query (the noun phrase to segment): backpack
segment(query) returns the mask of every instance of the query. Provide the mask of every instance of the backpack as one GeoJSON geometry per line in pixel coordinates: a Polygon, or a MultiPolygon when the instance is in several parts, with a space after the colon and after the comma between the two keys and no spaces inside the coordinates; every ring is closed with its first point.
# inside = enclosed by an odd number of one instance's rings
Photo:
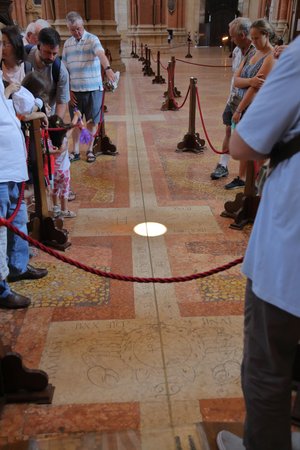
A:
{"type": "MultiPolygon", "coordinates": [[[[52,64],[52,75],[53,81],[57,84],[59,80],[60,71],[61,65],[61,59],[58,57],[57,56],[52,64]]],[[[24,48],[26,53],[28,56],[30,52],[34,45],[30,44],[28,44],[24,46],[24,48]]]]}

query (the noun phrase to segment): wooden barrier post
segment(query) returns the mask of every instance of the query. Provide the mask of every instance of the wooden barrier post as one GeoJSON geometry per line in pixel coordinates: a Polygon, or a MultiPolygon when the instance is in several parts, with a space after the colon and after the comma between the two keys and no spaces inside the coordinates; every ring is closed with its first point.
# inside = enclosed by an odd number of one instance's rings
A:
{"type": "Polygon", "coordinates": [[[130,54],[133,58],[134,55],[134,42],[132,39],[132,50],[130,54]]]}
{"type": "Polygon", "coordinates": [[[68,231],[63,228],[63,219],[59,218],[55,219],[52,213],[48,211],[48,205],[46,196],[43,166],[43,156],[41,144],[40,120],[37,119],[30,123],[30,147],[29,151],[31,163],[34,186],[35,204],[35,212],[31,214],[28,228],[31,233],[32,237],[40,241],[46,245],[60,250],[64,250],[72,244],[68,240],[68,231]]]}
{"type": "Polygon", "coordinates": [[[160,51],[158,51],[157,54],[157,74],[153,80],[152,81],[153,84],[165,84],[165,80],[160,74],[160,51]]]}
{"type": "Polygon", "coordinates": [[[174,97],[173,80],[172,72],[173,68],[173,63],[169,60],[168,67],[168,71],[167,69],[168,75],[168,89],[166,97],[166,99],[163,103],[161,107],[162,112],[163,111],[170,110],[176,111],[179,109],[174,97]]]}
{"type": "Polygon", "coordinates": [[[237,193],[234,201],[227,201],[224,205],[224,210],[221,214],[222,217],[229,217],[234,219],[234,221],[230,226],[230,228],[241,230],[245,225],[249,223],[253,223],[256,215],[260,200],[260,196],[256,194],[255,179],[255,167],[253,161],[247,161],[246,178],[244,192],[237,193]]]}
{"type": "MultiPolygon", "coordinates": [[[[173,95],[175,98],[180,97],[181,97],[181,93],[177,88],[175,85],[175,74],[176,60],[175,56],[172,56],[171,59],[172,70],[171,71],[172,81],[173,91],[173,95]]],[[[166,97],[168,96],[168,92],[167,90],[164,94],[165,98],[166,97]]]]}
{"type": "Polygon", "coordinates": [[[145,60],[144,55],[144,47],[143,43],[140,44],[140,48],[141,56],[139,57],[139,61],[143,61],[145,60]]]}
{"type": "Polygon", "coordinates": [[[199,153],[203,152],[205,144],[204,140],[200,138],[199,133],[195,133],[195,124],[196,102],[196,89],[197,79],[191,76],[190,81],[190,96],[189,119],[189,128],[188,132],[184,137],[182,141],[178,143],[176,151],[181,152],[189,151],[190,152],[199,153]]]}
{"type": "Polygon", "coordinates": [[[135,40],[134,43],[134,53],[132,57],[135,58],[139,58],[138,54],[137,53],[137,45],[135,40]]]}

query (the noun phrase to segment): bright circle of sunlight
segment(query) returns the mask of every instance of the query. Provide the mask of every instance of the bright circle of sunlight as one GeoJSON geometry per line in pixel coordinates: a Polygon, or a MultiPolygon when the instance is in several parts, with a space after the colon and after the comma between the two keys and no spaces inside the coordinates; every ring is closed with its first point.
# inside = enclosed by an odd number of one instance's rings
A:
{"type": "Polygon", "coordinates": [[[139,235],[144,236],[150,237],[154,237],[162,235],[166,233],[167,229],[163,224],[152,222],[144,222],[146,223],[141,223],[135,226],[134,228],[134,232],[139,235]]]}

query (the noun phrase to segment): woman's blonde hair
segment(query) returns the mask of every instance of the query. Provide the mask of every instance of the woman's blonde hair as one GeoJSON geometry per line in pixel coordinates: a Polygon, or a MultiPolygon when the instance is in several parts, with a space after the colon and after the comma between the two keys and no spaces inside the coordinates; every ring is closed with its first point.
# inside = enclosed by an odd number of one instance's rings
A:
{"type": "Polygon", "coordinates": [[[273,26],[265,19],[261,18],[254,21],[251,26],[251,29],[255,28],[257,30],[262,34],[268,36],[270,40],[273,40],[275,36],[275,32],[273,26]]]}

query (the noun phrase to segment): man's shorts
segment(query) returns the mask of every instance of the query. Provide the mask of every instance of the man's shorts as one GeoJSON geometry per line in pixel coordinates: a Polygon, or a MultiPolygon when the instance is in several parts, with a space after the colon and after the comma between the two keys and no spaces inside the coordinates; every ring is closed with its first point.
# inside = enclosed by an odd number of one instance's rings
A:
{"type": "Polygon", "coordinates": [[[231,126],[232,120],[233,115],[232,110],[229,104],[227,103],[222,116],[223,120],[223,124],[227,126],[231,126]]]}
{"type": "MultiPolygon", "coordinates": [[[[103,91],[97,90],[98,91],[82,92],[72,92],[76,95],[77,104],[76,108],[81,112],[82,116],[85,116],[86,121],[90,121],[97,125],[100,121],[100,118],[102,106],[103,95],[103,91]]],[[[73,118],[73,113],[74,109],[71,105],[69,108],[71,119],[73,118]]]]}

